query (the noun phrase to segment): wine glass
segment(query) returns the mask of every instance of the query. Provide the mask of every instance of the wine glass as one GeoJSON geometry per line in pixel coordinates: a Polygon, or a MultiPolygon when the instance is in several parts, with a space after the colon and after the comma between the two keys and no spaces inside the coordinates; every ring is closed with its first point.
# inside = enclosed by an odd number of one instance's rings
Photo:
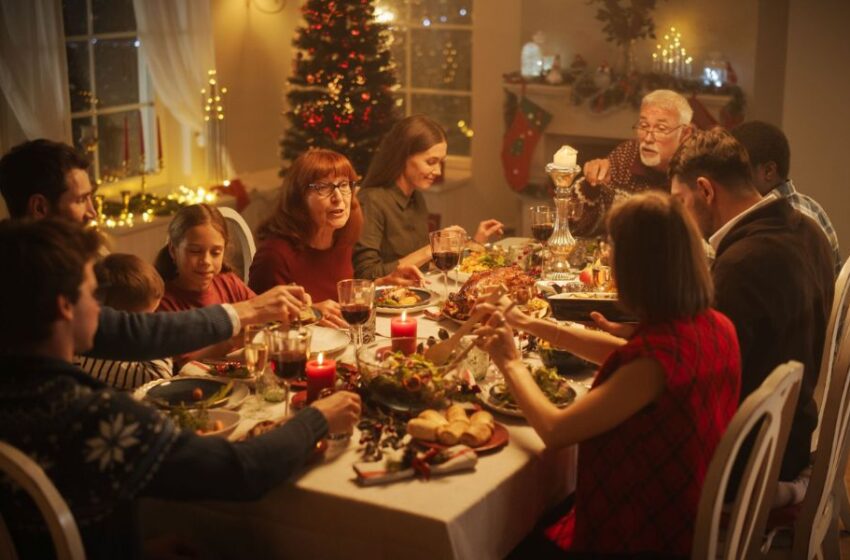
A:
{"type": "Polygon", "coordinates": [[[375,287],[373,281],[360,279],[348,279],[337,282],[338,296],[343,318],[354,328],[355,347],[359,348],[363,341],[362,325],[368,321],[373,311],[375,287]]]}
{"type": "Polygon", "coordinates": [[[544,246],[551,236],[554,230],[555,213],[552,207],[545,205],[539,205],[530,207],[531,215],[531,221],[532,237],[544,246]]]}
{"type": "Polygon", "coordinates": [[[244,330],[244,356],[246,368],[251,375],[256,378],[264,371],[268,360],[269,350],[269,334],[264,325],[248,325],[244,330]]]}
{"type": "Polygon", "coordinates": [[[448,272],[458,265],[463,248],[466,240],[466,236],[464,232],[452,229],[444,229],[435,231],[430,233],[430,242],[432,254],[432,258],[435,265],[442,273],[444,286],[444,296],[448,299],[448,272]]]}
{"type": "Polygon", "coordinates": [[[275,376],[284,388],[286,403],[291,390],[291,381],[298,379],[303,379],[305,375],[306,363],[310,355],[311,332],[306,329],[290,329],[281,325],[270,330],[270,354],[274,367],[275,376]]]}

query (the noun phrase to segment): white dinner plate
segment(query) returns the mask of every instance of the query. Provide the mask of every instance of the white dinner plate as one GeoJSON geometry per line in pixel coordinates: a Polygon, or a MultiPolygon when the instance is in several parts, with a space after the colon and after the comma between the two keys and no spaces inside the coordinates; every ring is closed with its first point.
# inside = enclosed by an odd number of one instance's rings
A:
{"type": "MultiPolygon", "coordinates": [[[[229,396],[222,405],[222,408],[233,409],[239,406],[250,394],[250,389],[247,384],[233,379],[233,387],[229,396]]],[[[178,375],[171,378],[159,379],[150,382],[138,388],[133,392],[133,396],[136,400],[143,401],[148,392],[151,388],[177,380],[192,378],[178,375]]],[[[218,377],[210,377],[206,379],[217,380],[223,379],[218,377]]]]}
{"type": "Polygon", "coordinates": [[[350,343],[350,337],[348,332],[338,329],[320,326],[312,326],[307,328],[311,333],[312,337],[310,346],[312,356],[321,352],[327,355],[332,355],[343,351],[350,343]]]}

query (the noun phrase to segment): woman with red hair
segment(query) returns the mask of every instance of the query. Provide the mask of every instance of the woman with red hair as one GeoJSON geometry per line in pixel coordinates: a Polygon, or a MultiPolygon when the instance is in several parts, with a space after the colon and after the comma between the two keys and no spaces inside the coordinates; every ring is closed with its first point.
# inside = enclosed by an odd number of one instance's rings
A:
{"type": "MultiPolygon", "coordinates": [[[[327,322],[340,327],[347,326],[341,315],[336,285],[339,280],[353,278],[352,254],[353,246],[359,237],[363,222],[363,216],[355,194],[357,175],[350,161],[339,153],[324,149],[312,149],[297,157],[284,178],[279,200],[274,211],[259,227],[257,233],[260,242],[250,270],[249,285],[258,294],[278,284],[296,283],[304,287],[323,314],[327,322]]],[[[420,280],[421,274],[413,267],[403,267],[390,276],[379,279],[377,283],[411,284],[420,280]]]]}

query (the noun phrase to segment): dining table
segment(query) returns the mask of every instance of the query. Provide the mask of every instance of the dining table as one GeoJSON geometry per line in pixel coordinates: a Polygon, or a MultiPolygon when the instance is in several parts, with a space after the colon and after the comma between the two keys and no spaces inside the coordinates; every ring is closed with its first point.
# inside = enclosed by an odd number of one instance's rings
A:
{"type": "MultiPolygon", "coordinates": [[[[524,419],[495,414],[497,421],[505,426],[510,437],[507,446],[480,455],[474,469],[426,479],[418,477],[375,486],[359,485],[352,465],[362,459],[362,447],[357,429],[350,439],[330,442],[324,454],[259,500],[250,502],[179,502],[145,498],[140,510],[143,532],[147,537],[176,532],[190,538],[207,556],[217,558],[290,558],[443,559],[477,559],[504,558],[533,528],[543,514],[566,498],[575,489],[577,448],[548,449],[524,419]]],[[[230,437],[237,440],[260,420],[281,418],[287,414],[286,403],[264,403],[260,395],[252,395],[239,404],[242,420],[230,437]]],[[[441,327],[451,334],[459,324],[450,320],[433,320],[420,311],[415,316],[420,337],[437,336],[441,327]]],[[[377,336],[389,335],[392,316],[378,313],[374,324],[377,336]]],[[[438,277],[429,276],[427,286],[439,300],[445,288],[456,289],[456,282],[444,287],[438,277]]],[[[354,364],[356,358],[351,344],[336,356],[336,361],[354,364]]],[[[499,374],[491,365],[487,377],[499,374]]]]}

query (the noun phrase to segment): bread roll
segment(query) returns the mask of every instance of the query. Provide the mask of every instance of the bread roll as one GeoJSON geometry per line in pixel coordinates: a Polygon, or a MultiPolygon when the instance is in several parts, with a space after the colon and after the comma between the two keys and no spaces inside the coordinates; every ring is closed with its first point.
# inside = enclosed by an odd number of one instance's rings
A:
{"type": "Polygon", "coordinates": [[[490,412],[481,410],[482,411],[475,412],[470,418],[470,423],[479,423],[488,425],[491,429],[494,428],[495,422],[493,417],[490,412]]]}
{"type": "Polygon", "coordinates": [[[448,423],[448,422],[442,413],[432,409],[428,409],[421,412],[417,418],[429,420],[436,423],[438,425],[443,425],[448,423]]]}
{"type": "Polygon", "coordinates": [[[462,421],[456,421],[437,428],[437,440],[444,445],[454,445],[458,443],[462,434],[464,433],[468,425],[468,422],[462,421]]]}
{"type": "Polygon", "coordinates": [[[446,417],[449,422],[458,421],[456,420],[468,421],[468,418],[466,412],[463,407],[457,404],[453,404],[449,406],[446,412],[446,417]]]}
{"type": "Polygon", "coordinates": [[[461,443],[470,447],[477,447],[482,445],[489,441],[493,433],[493,428],[489,425],[485,423],[470,423],[466,430],[461,434],[460,441],[461,443]]]}
{"type": "Polygon", "coordinates": [[[428,419],[418,418],[414,418],[409,421],[407,425],[407,433],[415,438],[426,441],[437,441],[437,431],[440,425],[428,419]]]}

